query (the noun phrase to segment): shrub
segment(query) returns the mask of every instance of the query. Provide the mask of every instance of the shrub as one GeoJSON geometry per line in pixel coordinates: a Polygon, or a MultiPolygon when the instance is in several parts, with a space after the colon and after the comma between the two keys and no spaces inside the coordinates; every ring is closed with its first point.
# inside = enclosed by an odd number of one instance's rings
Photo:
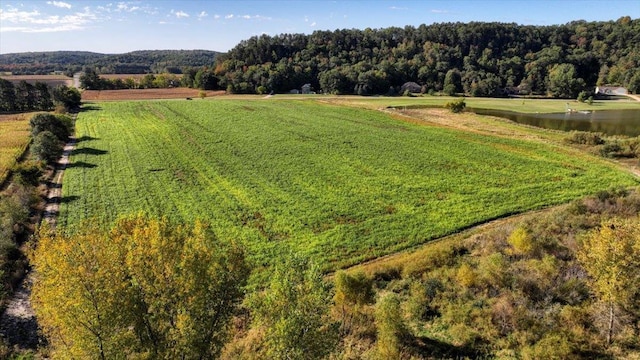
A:
{"type": "Polygon", "coordinates": [[[372,303],[374,299],[373,285],[373,281],[362,272],[351,274],[344,271],[338,271],[335,276],[335,296],[334,298],[337,304],[344,304],[360,306],[372,303]]]}
{"type": "Polygon", "coordinates": [[[582,131],[572,131],[569,136],[565,138],[565,142],[570,143],[576,144],[591,145],[600,145],[604,143],[604,139],[601,133],[588,132],[582,131]]]}
{"type": "Polygon", "coordinates": [[[449,109],[451,112],[455,113],[459,113],[463,111],[465,109],[466,105],[464,98],[463,98],[449,102],[445,103],[445,108],[449,109]]]}
{"type": "Polygon", "coordinates": [[[71,133],[73,126],[73,122],[71,118],[63,115],[57,115],[42,113],[33,116],[30,120],[31,132],[33,137],[35,137],[40,133],[44,131],[48,131],[57,137],[61,141],[66,141],[71,133]]]}
{"type": "Polygon", "coordinates": [[[604,144],[600,149],[600,154],[601,156],[610,158],[614,157],[619,156],[622,151],[622,147],[620,143],[617,141],[612,141],[604,144]]]}
{"type": "Polygon", "coordinates": [[[42,163],[34,161],[27,161],[22,163],[16,164],[12,169],[15,177],[15,181],[21,184],[34,186],[38,186],[40,178],[43,174],[42,163]]]}
{"type": "Polygon", "coordinates": [[[587,95],[586,91],[582,91],[578,94],[577,101],[580,102],[585,102],[587,95]]]}
{"type": "Polygon", "coordinates": [[[54,163],[62,153],[63,148],[58,138],[52,133],[48,131],[41,132],[35,137],[31,146],[31,150],[36,157],[40,160],[44,161],[49,164],[54,163]]]}
{"type": "Polygon", "coordinates": [[[533,238],[525,228],[521,226],[519,226],[512,232],[507,241],[512,247],[515,254],[522,255],[527,255],[535,250],[535,244],[533,238]]]}

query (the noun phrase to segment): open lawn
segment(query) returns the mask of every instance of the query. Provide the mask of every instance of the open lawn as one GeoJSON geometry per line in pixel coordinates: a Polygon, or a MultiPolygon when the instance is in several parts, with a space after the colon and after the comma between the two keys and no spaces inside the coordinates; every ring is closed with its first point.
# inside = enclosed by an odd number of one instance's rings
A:
{"type": "Polygon", "coordinates": [[[120,216],[141,211],[164,216],[178,222],[204,219],[219,237],[239,239],[247,243],[251,257],[258,265],[267,264],[290,249],[310,254],[327,270],[346,266],[413,246],[490,219],[561,203],[614,186],[630,186],[638,183],[632,177],[605,161],[559,145],[525,137],[515,139],[459,129],[401,121],[384,112],[322,103],[315,100],[298,101],[266,99],[246,100],[228,100],[219,98],[197,101],[176,100],[152,101],[99,102],[80,114],[77,121],[78,147],[73,153],[65,178],[59,224],[71,231],[82,219],[92,219],[106,225],[120,216]]]}
{"type": "Polygon", "coordinates": [[[9,169],[15,164],[16,160],[25,150],[29,141],[29,120],[32,114],[12,114],[10,115],[0,115],[0,184],[4,182],[9,169]]]}

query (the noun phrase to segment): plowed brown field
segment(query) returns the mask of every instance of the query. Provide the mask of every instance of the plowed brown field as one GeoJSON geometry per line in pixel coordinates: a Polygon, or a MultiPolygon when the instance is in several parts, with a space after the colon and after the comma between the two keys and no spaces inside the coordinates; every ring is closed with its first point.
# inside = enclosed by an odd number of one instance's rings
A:
{"type": "MultiPolygon", "coordinates": [[[[115,90],[86,90],[82,92],[82,100],[85,101],[112,100],[134,100],[157,99],[168,99],[185,98],[189,97],[194,99],[199,98],[200,90],[187,88],[171,88],[169,89],[137,89],[115,90]]],[[[222,95],[225,91],[206,91],[206,97],[222,95]]]]}

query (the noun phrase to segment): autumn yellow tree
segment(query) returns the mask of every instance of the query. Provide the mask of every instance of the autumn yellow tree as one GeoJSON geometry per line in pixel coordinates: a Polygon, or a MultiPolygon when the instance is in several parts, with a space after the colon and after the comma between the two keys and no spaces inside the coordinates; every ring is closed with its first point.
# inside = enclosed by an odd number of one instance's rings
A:
{"type": "Polygon", "coordinates": [[[32,291],[32,301],[40,324],[49,341],[55,358],[95,358],[100,359],[123,358],[209,358],[217,356],[226,341],[228,323],[237,303],[243,296],[242,288],[250,274],[242,249],[236,244],[218,239],[203,224],[197,223],[192,227],[171,225],[167,221],[135,216],[118,221],[110,233],[93,226],[85,226],[77,234],[69,236],[41,231],[32,259],[36,274],[32,291]]]}
{"type": "Polygon", "coordinates": [[[577,254],[578,260],[590,275],[592,287],[600,301],[604,302],[608,311],[608,319],[606,329],[606,342],[610,345],[615,332],[616,310],[617,306],[627,306],[633,302],[640,280],[640,218],[622,220],[616,219],[603,222],[599,228],[589,233],[583,240],[582,245],[577,254]]]}

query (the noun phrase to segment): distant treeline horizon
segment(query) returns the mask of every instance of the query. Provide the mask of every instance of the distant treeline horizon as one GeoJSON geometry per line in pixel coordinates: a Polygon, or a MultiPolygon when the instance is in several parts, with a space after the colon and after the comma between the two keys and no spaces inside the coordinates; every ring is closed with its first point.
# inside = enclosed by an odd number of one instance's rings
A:
{"type": "Polygon", "coordinates": [[[491,22],[448,23],[375,29],[345,29],[330,31],[316,31],[311,34],[288,34],[255,36],[242,41],[227,53],[199,50],[139,51],[105,57],[85,52],[28,53],[0,55],[0,71],[29,71],[40,65],[43,70],[64,67],[78,71],[89,67],[98,74],[117,73],[181,73],[190,78],[203,77],[208,81],[195,81],[193,86],[205,89],[223,89],[230,93],[285,93],[309,84],[312,91],[335,94],[396,94],[407,91],[428,93],[463,94],[472,96],[539,95],[563,98],[574,98],[582,92],[588,95],[599,85],[625,86],[632,93],[640,93],[640,20],[626,16],[614,21],[589,22],[581,20],[561,25],[538,26],[491,22]]]}

